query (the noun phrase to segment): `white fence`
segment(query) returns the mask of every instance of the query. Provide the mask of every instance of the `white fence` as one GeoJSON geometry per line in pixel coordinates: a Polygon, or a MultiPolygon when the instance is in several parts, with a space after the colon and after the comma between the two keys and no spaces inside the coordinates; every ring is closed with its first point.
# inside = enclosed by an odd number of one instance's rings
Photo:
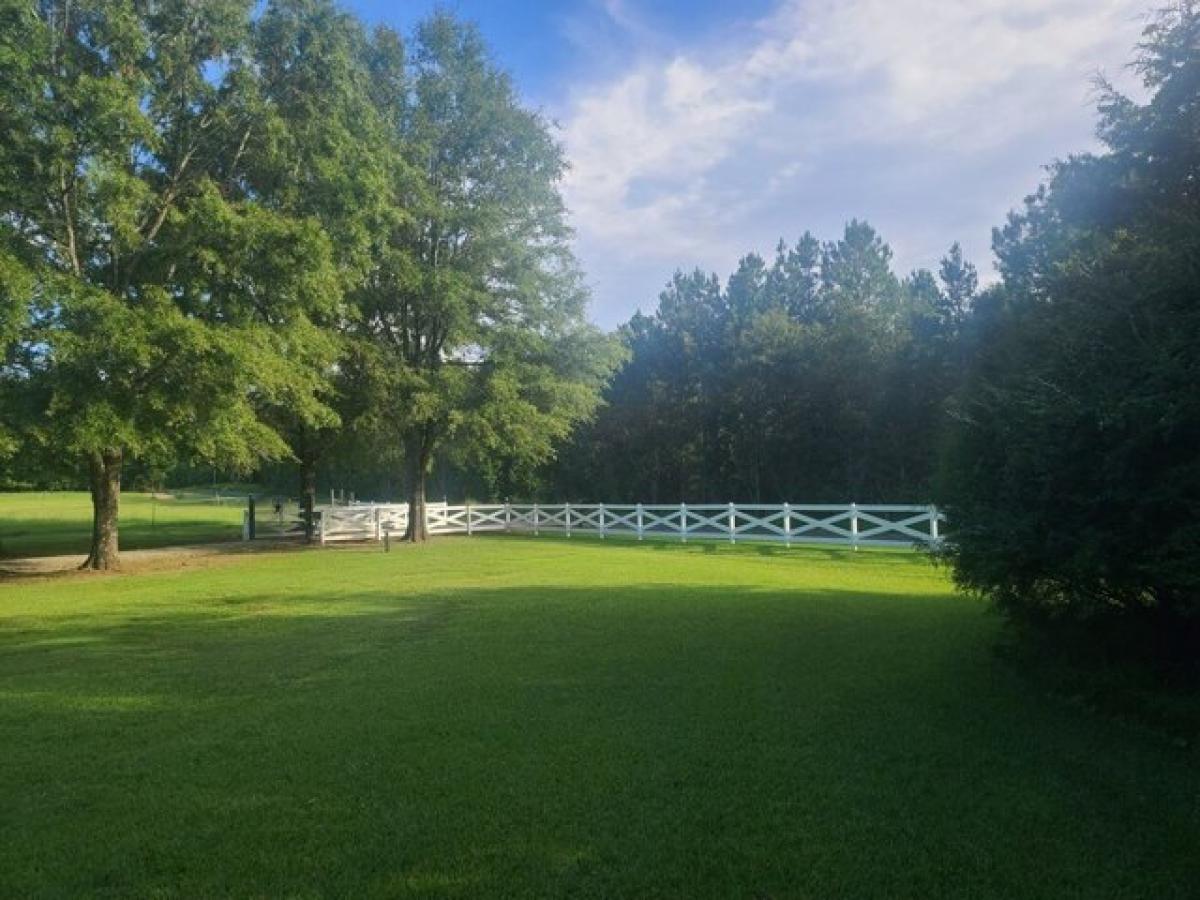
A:
{"type": "MultiPolygon", "coordinates": [[[[470,534],[492,532],[578,534],[644,538],[705,539],[790,543],[817,543],[853,546],[886,546],[937,545],[942,539],[940,524],[946,519],[934,506],[916,505],[802,504],[729,504],[689,505],[599,504],[547,504],[427,505],[427,527],[430,534],[470,534]]],[[[407,526],[408,505],[357,504],[319,508],[316,530],[320,542],[351,540],[383,540],[386,535],[400,537],[407,526]]]]}

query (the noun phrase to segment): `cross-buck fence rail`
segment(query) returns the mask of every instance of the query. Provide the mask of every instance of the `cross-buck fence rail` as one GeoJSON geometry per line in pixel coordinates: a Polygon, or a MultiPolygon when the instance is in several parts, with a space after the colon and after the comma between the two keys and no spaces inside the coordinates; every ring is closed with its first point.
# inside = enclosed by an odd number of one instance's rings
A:
{"type": "MultiPolygon", "coordinates": [[[[792,504],[563,504],[427,504],[427,529],[430,534],[468,534],[496,532],[575,534],[675,539],[718,539],[732,542],[820,543],[853,546],[935,546],[943,540],[941,524],[946,518],[932,505],[792,504]]],[[[315,535],[321,543],[351,540],[383,540],[386,536],[399,537],[407,529],[408,505],[355,503],[348,506],[321,507],[316,510],[315,535]]]]}

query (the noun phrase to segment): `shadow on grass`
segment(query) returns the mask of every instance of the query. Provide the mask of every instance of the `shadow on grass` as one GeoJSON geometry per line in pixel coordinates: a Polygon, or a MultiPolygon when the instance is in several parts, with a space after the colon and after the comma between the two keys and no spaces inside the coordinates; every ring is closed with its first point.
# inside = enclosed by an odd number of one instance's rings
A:
{"type": "MultiPolygon", "coordinates": [[[[34,518],[15,519],[6,515],[0,523],[0,559],[8,559],[39,556],[86,554],[90,539],[90,523],[56,519],[34,518]]],[[[210,519],[173,518],[168,521],[152,524],[148,521],[135,520],[121,525],[122,550],[155,549],[178,545],[238,540],[241,533],[240,523],[214,521],[210,519]]]]}
{"type": "Polygon", "coordinates": [[[1025,690],[988,653],[996,625],[977,607],[939,595],[633,584],[622,587],[555,586],[351,592],[339,597],[252,592],[195,601],[178,611],[11,621],[0,637],[0,734],[7,760],[0,774],[0,893],[7,895],[262,896],[962,896],[1031,896],[1045,894],[1084,896],[1187,896],[1197,876],[1195,770],[1167,746],[1070,712],[1025,690]]]}

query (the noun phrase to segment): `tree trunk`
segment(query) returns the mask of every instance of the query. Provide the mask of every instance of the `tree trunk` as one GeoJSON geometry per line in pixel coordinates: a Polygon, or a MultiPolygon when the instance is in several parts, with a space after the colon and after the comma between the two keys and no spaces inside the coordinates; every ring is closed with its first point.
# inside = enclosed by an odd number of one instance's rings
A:
{"type": "Polygon", "coordinates": [[[304,524],[306,542],[313,543],[315,536],[315,528],[314,528],[317,473],[315,460],[307,454],[301,454],[301,508],[304,524]]]}
{"type": "Polygon", "coordinates": [[[408,484],[409,500],[408,523],[403,540],[414,543],[428,541],[426,510],[426,481],[431,453],[426,441],[420,439],[409,442],[409,451],[406,455],[408,468],[408,484]]]}
{"type": "Polygon", "coordinates": [[[109,449],[89,455],[89,481],[93,510],[93,523],[91,545],[88,556],[80,568],[84,570],[106,571],[119,569],[119,549],[118,530],[121,468],[123,457],[121,449],[109,449]]]}

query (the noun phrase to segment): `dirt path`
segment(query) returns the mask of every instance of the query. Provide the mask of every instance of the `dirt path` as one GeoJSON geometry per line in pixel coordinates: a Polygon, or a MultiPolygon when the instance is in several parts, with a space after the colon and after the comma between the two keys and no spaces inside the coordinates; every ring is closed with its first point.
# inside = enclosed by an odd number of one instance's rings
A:
{"type": "MultiPolygon", "coordinates": [[[[114,574],[183,568],[194,565],[210,565],[224,559],[235,559],[251,553],[303,550],[304,545],[294,541],[262,541],[248,542],[236,541],[140,550],[123,550],[120,554],[121,570],[114,574]]],[[[91,577],[103,573],[80,572],[79,567],[86,558],[86,554],[23,558],[0,560],[0,577],[21,578],[75,573],[83,577],[91,577]]]]}

